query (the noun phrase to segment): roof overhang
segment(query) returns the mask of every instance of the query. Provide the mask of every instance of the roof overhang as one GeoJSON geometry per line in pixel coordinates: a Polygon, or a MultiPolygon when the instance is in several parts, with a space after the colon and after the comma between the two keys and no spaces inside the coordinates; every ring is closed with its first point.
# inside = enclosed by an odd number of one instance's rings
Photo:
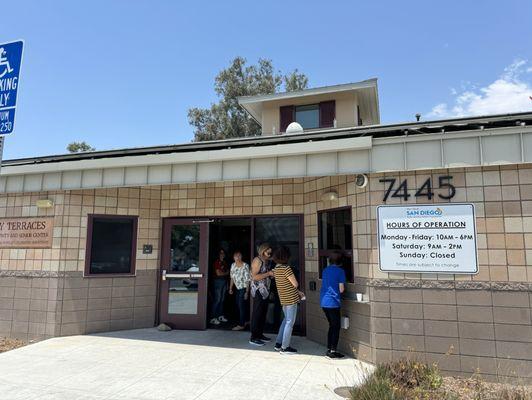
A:
{"type": "Polygon", "coordinates": [[[128,157],[135,156],[194,152],[198,154],[204,151],[243,148],[248,148],[293,143],[303,143],[309,141],[321,141],[364,136],[370,136],[374,138],[397,137],[404,137],[425,134],[436,134],[456,132],[466,133],[480,130],[491,131],[495,129],[514,127],[524,125],[528,127],[532,126],[532,112],[523,112],[519,113],[478,116],[426,121],[416,121],[382,125],[376,125],[345,128],[327,128],[304,133],[276,135],[252,136],[209,141],[181,143],[181,144],[94,151],[68,154],[61,154],[14,159],[3,160],[1,174],[5,173],[6,166],[34,165],[37,169],[44,164],[53,163],[128,157]]]}
{"type": "Polygon", "coordinates": [[[124,187],[135,187],[227,181],[344,175],[345,174],[394,172],[449,168],[478,167],[496,165],[532,163],[532,113],[511,116],[485,117],[467,120],[455,120],[447,122],[402,124],[388,127],[366,127],[362,129],[338,130],[316,134],[284,135],[252,141],[224,141],[214,148],[214,143],[145,151],[128,151],[121,154],[115,152],[97,157],[86,154],[76,157],[8,161],[2,168],[0,176],[0,193],[34,193],[49,192],[45,195],[53,198],[55,191],[124,187]]]}
{"type": "Polygon", "coordinates": [[[380,124],[377,78],[373,78],[364,81],[307,89],[299,91],[288,92],[254,96],[242,96],[237,99],[239,103],[260,125],[262,122],[262,115],[263,109],[269,105],[274,104],[284,105],[296,100],[300,102],[308,98],[319,96],[330,96],[341,93],[357,93],[368,107],[377,114],[372,117],[380,124]]]}

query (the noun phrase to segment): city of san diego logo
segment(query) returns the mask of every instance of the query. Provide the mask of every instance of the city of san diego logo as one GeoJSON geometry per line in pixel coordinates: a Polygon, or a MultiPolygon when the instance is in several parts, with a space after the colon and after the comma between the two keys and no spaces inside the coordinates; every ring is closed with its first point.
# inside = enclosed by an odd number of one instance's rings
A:
{"type": "Polygon", "coordinates": [[[443,210],[439,208],[433,209],[419,209],[415,208],[417,209],[407,209],[406,212],[406,216],[409,217],[439,217],[443,215],[443,210]]]}

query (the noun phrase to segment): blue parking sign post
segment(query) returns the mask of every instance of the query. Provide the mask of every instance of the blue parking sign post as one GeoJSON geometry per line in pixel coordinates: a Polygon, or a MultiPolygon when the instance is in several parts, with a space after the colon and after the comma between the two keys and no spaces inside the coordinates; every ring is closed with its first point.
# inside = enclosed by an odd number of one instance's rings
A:
{"type": "Polygon", "coordinates": [[[13,132],[14,128],[16,104],[17,100],[17,95],[19,84],[19,79],[23,50],[23,41],[16,41],[14,42],[0,44],[0,135],[4,136],[13,132]]]}
{"type": "Polygon", "coordinates": [[[5,135],[11,134],[14,129],[17,96],[24,43],[21,39],[17,41],[0,44],[0,168],[1,166],[5,135]]]}

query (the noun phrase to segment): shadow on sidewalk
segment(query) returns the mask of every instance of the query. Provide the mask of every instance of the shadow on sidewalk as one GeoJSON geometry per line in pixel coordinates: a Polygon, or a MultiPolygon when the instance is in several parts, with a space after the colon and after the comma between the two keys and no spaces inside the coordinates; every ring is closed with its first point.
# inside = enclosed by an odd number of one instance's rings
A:
{"type": "MultiPolygon", "coordinates": [[[[249,344],[249,332],[238,332],[212,329],[195,331],[196,330],[185,330],[159,331],[155,328],[140,329],[108,332],[91,334],[86,336],[93,336],[104,337],[114,339],[124,339],[142,342],[147,341],[165,343],[172,343],[184,345],[214,347],[231,349],[252,350],[262,352],[272,352],[275,341],[275,335],[267,335],[273,340],[264,346],[256,346],[249,344]]],[[[303,337],[295,336],[292,339],[292,346],[298,349],[298,354],[306,355],[321,356],[325,354],[326,349],[321,345],[303,337]]]]}

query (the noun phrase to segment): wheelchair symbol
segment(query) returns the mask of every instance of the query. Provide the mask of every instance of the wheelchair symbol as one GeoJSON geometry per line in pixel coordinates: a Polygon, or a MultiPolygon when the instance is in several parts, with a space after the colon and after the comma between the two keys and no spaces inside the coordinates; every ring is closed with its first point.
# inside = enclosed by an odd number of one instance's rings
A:
{"type": "Polygon", "coordinates": [[[6,56],[6,52],[3,47],[0,47],[0,72],[0,78],[4,77],[7,74],[13,72],[13,69],[12,69],[6,56]],[[3,67],[3,72],[2,70],[3,67]]]}

